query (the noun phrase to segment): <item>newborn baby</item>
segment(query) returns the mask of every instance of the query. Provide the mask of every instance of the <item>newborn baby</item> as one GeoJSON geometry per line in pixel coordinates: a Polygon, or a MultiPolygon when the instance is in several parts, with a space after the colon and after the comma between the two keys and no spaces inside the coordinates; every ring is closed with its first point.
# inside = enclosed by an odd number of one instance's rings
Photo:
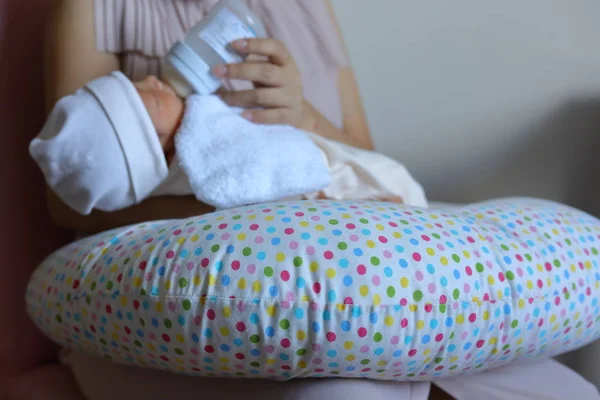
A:
{"type": "Polygon", "coordinates": [[[138,203],[150,196],[193,194],[200,200],[219,209],[290,198],[316,198],[396,201],[415,206],[427,206],[423,190],[402,165],[380,154],[358,149],[288,126],[254,124],[240,116],[241,111],[227,106],[216,96],[190,96],[184,101],[166,84],[151,76],[140,82],[132,83],[121,73],[116,72],[91,82],[84,88],[58,102],[42,131],[30,146],[30,153],[42,170],[49,186],[71,207],[84,215],[95,209],[113,211],[138,203]]]}

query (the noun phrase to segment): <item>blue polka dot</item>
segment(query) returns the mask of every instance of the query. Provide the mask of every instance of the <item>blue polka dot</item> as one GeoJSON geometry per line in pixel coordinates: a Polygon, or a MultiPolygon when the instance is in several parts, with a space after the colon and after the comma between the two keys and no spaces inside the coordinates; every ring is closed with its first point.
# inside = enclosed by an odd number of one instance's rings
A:
{"type": "Polygon", "coordinates": [[[348,287],[350,287],[352,285],[353,281],[352,277],[348,275],[346,275],[343,279],[343,284],[348,287]]]}
{"type": "Polygon", "coordinates": [[[432,264],[428,264],[427,267],[427,269],[428,273],[433,274],[435,273],[435,268],[432,264]]]}
{"type": "Polygon", "coordinates": [[[237,224],[233,226],[233,229],[236,231],[240,230],[242,227],[242,225],[241,224],[237,224]]]}
{"type": "Polygon", "coordinates": [[[309,240],[311,237],[312,236],[308,233],[305,232],[301,234],[301,238],[305,240],[309,240]]]}
{"type": "Polygon", "coordinates": [[[413,238],[413,239],[410,240],[410,243],[415,246],[418,246],[419,245],[419,241],[418,240],[413,238]]]}
{"type": "Polygon", "coordinates": [[[353,306],[352,309],[352,316],[355,318],[357,318],[361,316],[362,314],[362,309],[358,306],[353,306]]]}
{"type": "Polygon", "coordinates": [[[206,236],[206,240],[210,241],[214,239],[215,237],[215,235],[214,234],[210,234],[206,236]]]}
{"type": "Polygon", "coordinates": [[[328,350],[327,352],[327,356],[330,357],[335,357],[337,356],[337,352],[334,350],[328,350]]]}
{"type": "Polygon", "coordinates": [[[393,357],[395,357],[396,358],[401,356],[402,354],[402,350],[397,350],[393,353],[393,357]]]}
{"type": "Polygon", "coordinates": [[[296,279],[296,287],[299,288],[304,288],[306,285],[305,279],[300,277],[296,279]]]}
{"type": "Polygon", "coordinates": [[[294,311],[294,314],[297,319],[302,319],[304,316],[304,310],[300,308],[296,308],[294,311]]]}
{"type": "Polygon", "coordinates": [[[447,317],[445,321],[446,328],[447,327],[452,327],[453,325],[453,318],[449,317],[447,317]]]}
{"type": "Polygon", "coordinates": [[[223,270],[224,265],[222,261],[217,261],[214,265],[217,272],[219,272],[223,270]]]}
{"type": "Polygon", "coordinates": [[[446,287],[448,285],[448,281],[446,277],[444,275],[440,280],[440,284],[444,287],[446,287]]]}
{"type": "Polygon", "coordinates": [[[438,325],[438,321],[435,319],[434,319],[430,321],[430,328],[432,329],[436,329],[438,325]]]}
{"type": "Polygon", "coordinates": [[[385,273],[386,277],[392,277],[393,273],[393,271],[390,267],[386,267],[384,270],[384,275],[385,273]]]}
{"type": "Polygon", "coordinates": [[[408,263],[407,260],[402,258],[402,259],[399,260],[399,264],[401,268],[406,268],[408,267],[408,263]]]}
{"type": "Polygon", "coordinates": [[[279,238],[272,238],[271,243],[271,244],[275,246],[279,245],[281,241],[280,240],[279,238]]]}
{"type": "Polygon", "coordinates": [[[269,293],[271,297],[277,297],[279,293],[279,288],[276,286],[274,285],[269,288],[269,293]]]}
{"type": "Polygon", "coordinates": [[[272,234],[276,232],[276,228],[271,226],[272,227],[268,227],[267,229],[267,233],[272,234]]]}
{"type": "Polygon", "coordinates": [[[424,335],[421,340],[423,344],[427,344],[430,340],[430,336],[428,335],[424,335]]]}
{"type": "Polygon", "coordinates": [[[405,337],[404,341],[405,345],[407,345],[411,344],[412,340],[412,336],[409,336],[405,337]]]}
{"type": "Polygon", "coordinates": [[[231,245],[229,245],[228,247],[227,245],[226,252],[228,254],[232,254],[235,250],[235,246],[231,245]]]}
{"type": "Polygon", "coordinates": [[[369,316],[369,319],[372,324],[376,324],[378,320],[378,315],[376,313],[372,312],[369,316]]]}
{"type": "Polygon", "coordinates": [[[355,248],[353,252],[355,256],[361,256],[363,255],[363,251],[359,248],[355,248]]]}
{"type": "Polygon", "coordinates": [[[221,284],[224,286],[229,286],[230,282],[231,281],[229,276],[225,275],[221,277],[221,284]]]}
{"type": "Polygon", "coordinates": [[[343,321],[341,325],[341,327],[342,331],[346,332],[350,331],[351,327],[351,325],[349,321],[343,321]]]}
{"type": "Polygon", "coordinates": [[[342,268],[347,268],[349,265],[349,261],[346,259],[341,259],[339,262],[339,266],[342,268]]]}
{"type": "Polygon", "coordinates": [[[318,333],[320,330],[320,326],[317,322],[313,322],[312,324],[312,328],[315,333],[318,333]]]}
{"type": "Polygon", "coordinates": [[[257,253],[257,259],[262,261],[263,260],[266,258],[266,253],[262,251],[257,253]]]}
{"type": "Polygon", "coordinates": [[[367,229],[362,229],[361,231],[363,235],[367,236],[371,235],[371,231],[367,229]]]}
{"type": "Polygon", "coordinates": [[[379,355],[383,354],[384,350],[383,348],[378,348],[374,350],[374,354],[379,356],[379,355]]]}
{"type": "Polygon", "coordinates": [[[191,337],[194,342],[197,343],[199,342],[199,337],[196,333],[192,333],[191,337]]]}
{"type": "Polygon", "coordinates": [[[187,258],[188,254],[189,254],[188,250],[185,249],[183,250],[179,253],[179,257],[184,259],[187,258]]]}
{"type": "Polygon", "coordinates": [[[461,273],[460,275],[460,270],[459,272],[456,268],[453,272],[453,275],[455,279],[460,279],[461,273]]]}
{"type": "Polygon", "coordinates": [[[323,313],[323,320],[325,321],[329,321],[331,318],[331,314],[329,310],[324,310],[323,313]]]}
{"type": "Polygon", "coordinates": [[[259,316],[255,313],[250,316],[250,322],[253,324],[257,324],[259,321],[259,316]]]}
{"type": "Polygon", "coordinates": [[[212,338],[213,336],[212,330],[208,328],[204,330],[203,335],[208,338],[212,338]]]}
{"type": "Polygon", "coordinates": [[[321,245],[326,245],[328,244],[328,240],[325,238],[319,238],[318,243],[321,245]]]}
{"type": "Polygon", "coordinates": [[[226,344],[221,344],[220,346],[220,350],[224,352],[228,352],[230,351],[230,347],[226,344]]]}
{"type": "Polygon", "coordinates": [[[287,217],[283,218],[282,217],[282,222],[287,223],[291,222],[291,218],[287,217]]]}
{"type": "Polygon", "coordinates": [[[275,329],[272,327],[270,326],[265,329],[265,335],[268,337],[273,337],[275,333],[275,329]]]}
{"type": "Polygon", "coordinates": [[[179,315],[178,320],[179,325],[184,326],[186,321],[184,316],[180,316],[179,315]]]}
{"type": "Polygon", "coordinates": [[[456,347],[454,344],[452,344],[448,346],[448,351],[451,352],[455,351],[456,347]]]}
{"type": "Polygon", "coordinates": [[[503,259],[505,263],[509,265],[512,264],[512,261],[510,257],[506,256],[504,256],[503,259]]]}
{"type": "Polygon", "coordinates": [[[157,272],[157,274],[161,277],[165,275],[166,271],[166,267],[164,266],[160,266],[157,272]]]}
{"type": "Polygon", "coordinates": [[[332,232],[334,236],[340,236],[342,235],[342,231],[337,229],[335,230],[332,231],[332,232]]]}
{"type": "Polygon", "coordinates": [[[159,322],[157,318],[152,318],[151,323],[155,328],[159,326],[159,322]]]}
{"type": "Polygon", "coordinates": [[[196,256],[200,256],[203,252],[203,248],[199,248],[201,247],[197,248],[196,248],[194,252],[194,253],[196,256]]]}
{"type": "Polygon", "coordinates": [[[505,314],[507,314],[507,315],[511,313],[511,306],[509,304],[505,304],[503,308],[505,314]]]}

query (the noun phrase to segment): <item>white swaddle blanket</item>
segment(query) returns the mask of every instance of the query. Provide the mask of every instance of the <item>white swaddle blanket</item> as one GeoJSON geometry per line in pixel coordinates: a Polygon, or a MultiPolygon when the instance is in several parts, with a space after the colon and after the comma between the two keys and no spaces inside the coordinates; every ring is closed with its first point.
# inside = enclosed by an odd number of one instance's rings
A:
{"type": "Polygon", "coordinates": [[[219,208],[226,208],[290,198],[321,198],[367,200],[401,199],[406,204],[423,207],[427,205],[423,189],[400,163],[377,153],[358,149],[287,126],[254,124],[241,117],[240,110],[229,107],[216,96],[190,96],[186,101],[185,115],[175,138],[176,157],[168,166],[150,118],[132,83],[121,73],[116,72],[91,82],[83,89],[59,101],[41,132],[30,144],[30,153],[41,169],[48,184],[67,205],[84,215],[94,210],[115,211],[136,204],[151,196],[168,195],[194,195],[201,201],[219,208]]]}

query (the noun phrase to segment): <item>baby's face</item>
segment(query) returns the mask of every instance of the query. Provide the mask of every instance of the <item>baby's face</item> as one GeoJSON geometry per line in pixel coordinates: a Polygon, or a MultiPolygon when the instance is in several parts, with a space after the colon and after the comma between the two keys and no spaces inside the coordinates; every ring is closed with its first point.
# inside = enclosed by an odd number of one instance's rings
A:
{"type": "Polygon", "coordinates": [[[154,76],[148,76],[143,81],[135,82],[134,84],[148,112],[156,130],[159,135],[166,135],[170,136],[174,134],[178,128],[184,112],[184,103],[176,94],[170,86],[162,82],[154,76]]]}

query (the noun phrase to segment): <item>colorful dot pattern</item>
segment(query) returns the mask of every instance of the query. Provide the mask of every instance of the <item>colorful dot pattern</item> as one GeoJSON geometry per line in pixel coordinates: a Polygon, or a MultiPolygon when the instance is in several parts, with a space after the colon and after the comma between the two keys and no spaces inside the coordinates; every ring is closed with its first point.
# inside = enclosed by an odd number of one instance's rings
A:
{"type": "Polygon", "coordinates": [[[600,336],[599,259],[600,221],[584,213],[552,202],[519,198],[493,201],[464,207],[430,210],[373,202],[288,202],[240,208],[189,219],[151,223],[115,230],[78,241],[50,255],[33,274],[27,292],[28,313],[47,335],[63,346],[103,356],[116,362],[206,376],[288,379],[299,377],[359,377],[388,380],[428,380],[500,366],[520,358],[548,357],[585,345],[600,336]]]}

